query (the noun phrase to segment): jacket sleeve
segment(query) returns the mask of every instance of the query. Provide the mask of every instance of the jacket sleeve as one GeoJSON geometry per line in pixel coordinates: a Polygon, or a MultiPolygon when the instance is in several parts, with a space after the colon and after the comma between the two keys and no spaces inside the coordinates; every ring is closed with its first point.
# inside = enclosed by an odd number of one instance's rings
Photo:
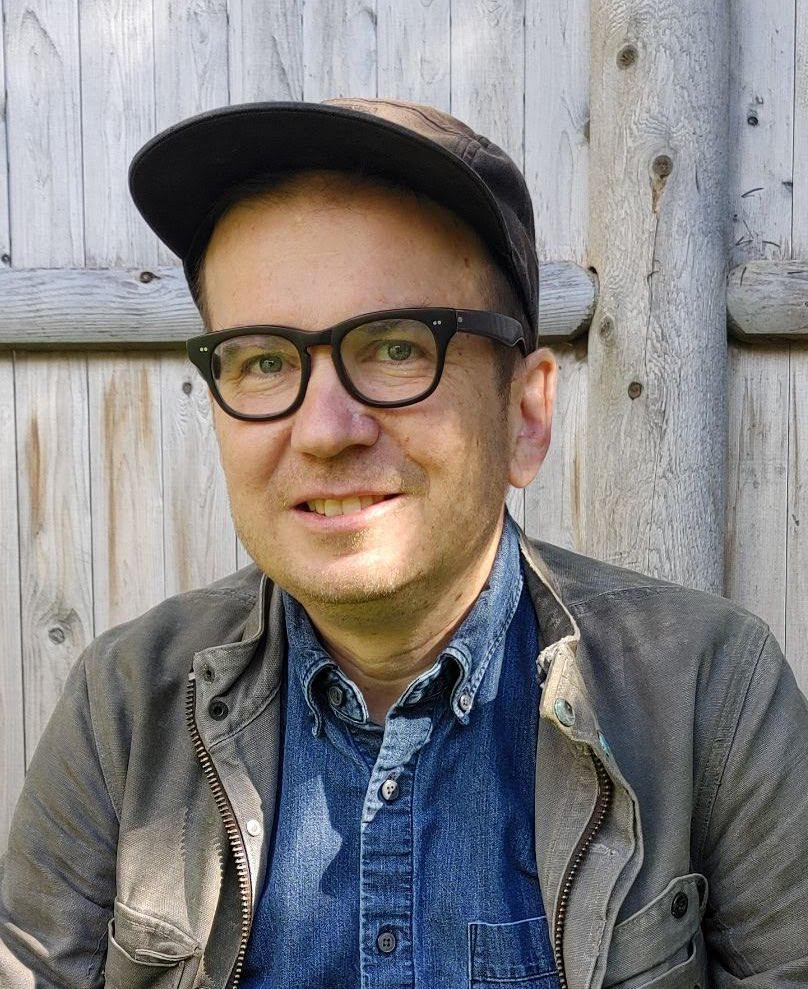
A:
{"type": "Polygon", "coordinates": [[[737,721],[715,741],[726,748],[726,754],[716,786],[703,849],[703,864],[711,887],[704,923],[710,970],[709,984],[720,989],[753,985],[758,989],[808,986],[808,704],[773,634],[769,630],[747,684],[737,721]]]}
{"type": "Polygon", "coordinates": [[[115,890],[118,819],[108,793],[94,737],[86,680],[85,651],[71,667],[65,686],[31,760],[11,822],[8,849],[0,861],[0,986],[16,989],[94,989],[104,984],[101,970],[105,961],[107,924],[112,913],[115,890]]]}

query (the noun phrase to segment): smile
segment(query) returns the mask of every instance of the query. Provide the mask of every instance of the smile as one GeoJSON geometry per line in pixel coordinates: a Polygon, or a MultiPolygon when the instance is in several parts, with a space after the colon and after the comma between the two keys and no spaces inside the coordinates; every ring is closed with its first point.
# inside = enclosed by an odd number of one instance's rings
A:
{"type": "Polygon", "coordinates": [[[391,496],[377,495],[379,496],[356,496],[338,500],[330,499],[316,499],[305,503],[309,511],[329,517],[354,514],[366,509],[372,505],[382,501],[391,496]]]}
{"type": "Polygon", "coordinates": [[[335,532],[350,531],[367,526],[404,503],[406,499],[399,494],[387,495],[359,495],[341,499],[315,499],[301,503],[295,509],[294,515],[312,531],[321,532],[335,532]]]}

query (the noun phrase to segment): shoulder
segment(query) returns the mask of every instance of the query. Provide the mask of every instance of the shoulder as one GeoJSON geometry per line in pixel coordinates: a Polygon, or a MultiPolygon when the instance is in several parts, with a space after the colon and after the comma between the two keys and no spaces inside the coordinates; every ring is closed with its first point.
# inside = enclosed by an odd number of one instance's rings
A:
{"type": "Polygon", "coordinates": [[[719,638],[749,639],[751,644],[759,648],[770,629],[764,620],[742,606],[721,595],[694,588],[584,555],[544,541],[531,539],[531,544],[544,562],[564,603],[577,621],[608,620],[612,631],[627,625],[634,635],[649,637],[649,642],[672,635],[678,642],[703,640],[704,644],[719,638]]]}

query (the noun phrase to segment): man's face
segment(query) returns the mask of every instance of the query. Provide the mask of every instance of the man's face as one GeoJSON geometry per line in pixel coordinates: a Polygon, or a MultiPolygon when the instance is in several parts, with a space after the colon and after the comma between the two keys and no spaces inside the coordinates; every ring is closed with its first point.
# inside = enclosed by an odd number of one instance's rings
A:
{"type": "MultiPolygon", "coordinates": [[[[506,401],[498,392],[490,341],[460,333],[450,342],[440,386],[423,402],[399,409],[369,408],[350,396],[339,382],[327,345],[311,348],[312,372],[303,406],[287,418],[268,422],[240,422],[213,404],[214,420],[236,529],[250,555],[267,575],[305,604],[333,607],[361,604],[369,619],[394,594],[398,603],[424,604],[470,572],[499,529],[508,480],[509,434],[506,401]],[[329,518],[307,510],[307,499],[383,495],[387,500],[357,512],[329,518]]],[[[478,281],[483,251],[474,233],[442,207],[383,189],[352,190],[341,203],[300,186],[302,192],[285,202],[240,204],[217,224],[205,258],[205,290],[211,329],[258,323],[284,324],[314,331],[354,315],[377,310],[426,305],[486,309],[478,281]]]]}

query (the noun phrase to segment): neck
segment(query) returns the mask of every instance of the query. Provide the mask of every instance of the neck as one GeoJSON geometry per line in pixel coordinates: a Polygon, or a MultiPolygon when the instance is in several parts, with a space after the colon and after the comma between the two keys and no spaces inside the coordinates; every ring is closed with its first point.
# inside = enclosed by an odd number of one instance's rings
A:
{"type": "Polygon", "coordinates": [[[420,591],[411,588],[404,602],[394,598],[394,608],[388,600],[381,609],[362,607],[324,610],[319,604],[302,602],[326,649],[341,669],[362,690],[372,721],[382,724],[390,707],[417,676],[430,667],[470,611],[490,575],[503,529],[503,516],[494,533],[478,556],[452,575],[452,579],[437,589],[432,585],[420,591]]]}

